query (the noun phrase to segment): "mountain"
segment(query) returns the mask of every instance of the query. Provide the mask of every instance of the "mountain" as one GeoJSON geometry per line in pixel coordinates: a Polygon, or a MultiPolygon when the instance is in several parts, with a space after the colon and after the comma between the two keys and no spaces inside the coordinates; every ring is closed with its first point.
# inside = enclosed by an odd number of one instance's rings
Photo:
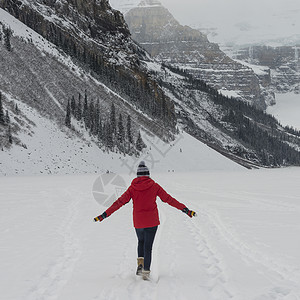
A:
{"type": "Polygon", "coordinates": [[[141,59],[147,60],[148,58],[145,52],[131,40],[129,31],[122,15],[118,11],[112,10],[107,0],[97,1],[87,0],[74,2],[69,0],[59,1],[19,1],[1,0],[0,5],[18,19],[69,55],[80,64],[90,69],[99,80],[120,93],[126,99],[159,121],[160,115],[164,120],[164,125],[169,128],[174,127],[174,109],[170,100],[166,96],[163,100],[159,89],[148,75],[146,70],[140,63],[141,59]],[[163,102],[165,107],[164,113],[169,117],[162,116],[161,108],[163,102]]]}
{"type": "MultiPolygon", "coordinates": [[[[239,64],[243,64],[246,67],[252,69],[258,78],[260,86],[261,94],[264,99],[267,106],[276,104],[276,92],[298,91],[297,82],[299,75],[293,64],[297,55],[295,48],[299,48],[300,42],[299,28],[300,28],[299,18],[300,8],[299,1],[292,0],[287,3],[283,1],[278,1],[270,6],[262,3],[258,1],[246,3],[240,1],[234,0],[230,6],[226,3],[219,0],[213,0],[207,3],[198,3],[191,1],[176,3],[166,0],[163,2],[175,17],[184,25],[189,25],[193,28],[206,34],[211,42],[217,43],[220,47],[228,56],[239,64]],[[268,56],[277,62],[276,68],[271,67],[268,69],[270,62],[262,61],[268,56]],[[253,49],[257,58],[252,59],[253,49]],[[285,62],[279,66],[279,62],[283,62],[283,57],[285,57],[285,62]],[[262,60],[258,57],[262,55],[265,57],[262,60]],[[287,66],[287,58],[289,61],[287,66]]],[[[131,3],[128,7],[135,8],[132,6],[138,7],[137,1],[116,0],[112,0],[112,5],[126,14],[129,10],[124,10],[125,3],[131,3]]],[[[223,90],[228,95],[237,95],[233,93],[223,90]]],[[[237,83],[240,77],[237,76],[237,83]]]]}
{"type": "MultiPolygon", "coordinates": [[[[55,17],[51,7],[43,6],[36,2],[25,3],[7,2],[0,3],[15,15],[29,23],[33,28],[37,27],[34,18],[39,20],[39,24],[44,24],[37,28],[46,38],[19,21],[6,11],[0,8],[0,58],[1,62],[0,75],[0,95],[4,113],[8,113],[10,121],[0,125],[1,174],[67,173],[116,170],[116,166],[122,163],[119,158],[124,151],[128,155],[137,155],[136,142],[140,130],[163,140],[174,139],[172,124],[159,120],[159,112],[156,105],[155,116],[150,118],[149,104],[159,99],[161,94],[158,86],[155,95],[148,86],[153,82],[148,77],[146,68],[135,64],[136,60],[140,64],[140,56],[148,59],[144,51],[131,41],[127,27],[120,14],[116,12],[117,20],[115,29],[106,21],[104,27],[99,20],[94,26],[98,26],[97,32],[102,40],[101,42],[90,38],[73,23],[72,27],[63,17],[55,17]],[[91,129],[83,119],[79,120],[72,115],[71,130],[65,127],[65,122],[67,103],[73,98],[83,106],[86,97],[90,107],[99,105],[98,123],[99,135],[95,134],[95,126],[91,129]],[[107,138],[109,129],[108,125],[112,105],[114,105],[116,123],[119,127],[119,116],[123,116],[123,127],[127,126],[128,117],[131,117],[132,141],[128,144],[128,129],[123,143],[117,142],[116,133],[113,146],[107,138]],[[147,98],[147,91],[139,91],[139,75],[143,80],[143,86],[147,88],[151,100],[141,107],[138,101],[147,98]],[[92,47],[99,47],[103,51],[95,50],[99,64],[103,64],[101,70],[94,61],[90,61],[92,47]],[[58,23],[64,21],[72,30],[63,31],[58,23]],[[66,46],[74,39],[75,43],[72,48],[66,46]],[[113,156],[116,160],[115,164],[110,162],[113,156]],[[123,76],[128,81],[124,86],[123,76]],[[130,94],[134,89],[135,97],[130,94]],[[72,36],[73,30],[77,36],[72,36]]],[[[172,103],[164,96],[164,112],[168,113],[168,106],[172,103]]],[[[103,8],[108,16],[108,3],[103,8]]]]}
{"type": "Polygon", "coordinates": [[[165,158],[186,133],[199,140],[179,148],[173,163],[179,160],[191,164],[186,148],[193,147],[193,151],[200,151],[203,143],[234,161],[249,168],[263,166],[300,165],[298,132],[281,126],[276,120],[259,109],[242,101],[224,96],[204,81],[177,67],[154,61],[144,49],[133,40],[121,14],[110,7],[107,1],[38,1],[20,1],[0,0],[1,65],[0,72],[0,116],[1,174],[72,173],[120,170],[120,165],[131,170],[140,158],[151,158],[154,163],[165,158]]]}
{"type": "Polygon", "coordinates": [[[268,103],[272,100],[273,95],[269,92],[268,87],[261,84],[259,79],[252,69],[235,61],[220,50],[218,45],[208,41],[207,37],[199,31],[187,26],[182,26],[173,16],[159,1],[149,0],[140,3],[137,7],[132,9],[125,14],[125,18],[134,39],[151,54],[151,56],[159,61],[177,66],[185,69],[196,77],[204,80],[212,86],[227,95],[231,95],[253,104],[261,108],[265,108],[268,103]]]}
{"type": "Polygon", "coordinates": [[[238,60],[247,62],[255,66],[263,66],[269,69],[271,80],[270,84],[273,88],[274,92],[279,93],[285,93],[289,92],[300,93],[300,43],[295,46],[281,46],[276,47],[261,45],[242,46],[231,51],[232,55],[238,60]]]}

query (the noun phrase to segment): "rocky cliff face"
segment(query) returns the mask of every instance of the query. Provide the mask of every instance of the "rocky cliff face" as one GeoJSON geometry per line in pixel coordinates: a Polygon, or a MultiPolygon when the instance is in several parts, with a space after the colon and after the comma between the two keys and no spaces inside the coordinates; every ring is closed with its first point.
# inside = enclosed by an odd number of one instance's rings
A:
{"type": "Polygon", "coordinates": [[[122,63],[129,60],[134,61],[136,50],[130,39],[130,34],[126,24],[121,13],[111,9],[107,0],[80,0],[76,1],[72,0],[64,0],[60,1],[52,0],[35,0],[31,1],[23,0],[0,0],[0,6],[6,10],[25,24],[55,44],[62,45],[67,52],[74,55],[85,52],[92,55],[94,51],[98,50],[103,58],[107,58],[114,59],[122,63]],[[113,50],[125,51],[127,55],[126,59],[121,60],[113,50]]]}
{"type": "Polygon", "coordinates": [[[271,83],[273,87],[275,92],[293,92],[300,93],[300,46],[293,46],[295,47],[287,46],[276,47],[262,46],[252,46],[250,47],[245,47],[241,49],[237,52],[237,58],[251,63],[257,65],[262,65],[267,67],[270,69],[271,79],[271,83]]]}
{"type": "MultiPolygon", "coordinates": [[[[11,49],[4,43],[0,43],[0,61],[3,62],[0,69],[0,90],[3,94],[5,109],[9,110],[14,119],[18,117],[13,111],[15,104],[26,104],[26,109],[35,109],[46,118],[54,120],[62,127],[67,126],[65,109],[70,98],[77,95],[79,104],[79,93],[88,95],[89,103],[83,103],[93,111],[95,100],[99,98],[99,116],[108,119],[108,109],[114,103],[118,112],[132,116],[134,129],[137,135],[140,126],[147,132],[166,141],[172,140],[177,131],[176,125],[223,154],[240,163],[249,167],[253,163],[266,165],[299,164],[300,160],[299,153],[294,149],[298,144],[297,138],[282,134],[284,129],[273,119],[251,105],[223,96],[215,89],[185,71],[175,67],[163,65],[151,59],[145,51],[131,39],[128,30],[121,16],[117,17],[106,1],[40,1],[22,1],[0,0],[0,6],[5,8],[10,14],[0,9],[2,35],[7,32],[6,28],[12,26],[11,49]],[[291,146],[284,144],[287,137],[291,146]],[[284,149],[285,157],[283,157],[280,149],[284,149]],[[97,19],[102,12],[103,18],[97,19]],[[12,15],[23,21],[17,21],[12,15]],[[92,17],[97,13],[97,18],[92,17]]],[[[204,49],[211,47],[207,55],[199,55],[199,59],[210,65],[209,54],[215,63],[234,66],[234,62],[224,55],[215,45],[208,43],[205,36],[178,25],[178,29],[184,37],[173,44],[174,34],[169,42],[175,47],[180,43],[193,42],[205,45],[204,49]],[[213,49],[220,55],[211,55],[213,49]]],[[[96,129],[86,116],[84,121],[87,127],[75,127],[79,134],[85,134],[80,128],[96,129]]],[[[13,143],[17,143],[16,133],[24,126],[20,120],[18,130],[13,120],[13,143]]],[[[116,122],[101,127],[106,129],[107,137],[112,135],[110,129],[116,122]]],[[[221,68],[215,77],[220,81],[225,70],[221,68]]],[[[196,49],[186,61],[190,62],[197,50],[196,49]]],[[[151,4],[150,7],[160,7],[159,3],[151,4]]],[[[143,4],[149,7],[149,1],[143,4]]],[[[198,69],[190,67],[194,72],[198,69]]],[[[7,123],[1,129],[6,129],[7,123]]]]}
{"type": "Polygon", "coordinates": [[[156,0],[145,0],[140,3],[138,7],[130,10],[125,16],[127,23],[132,34],[133,39],[139,43],[154,57],[160,61],[184,68],[197,77],[206,81],[211,85],[216,88],[230,93],[242,99],[250,102],[261,108],[265,108],[265,101],[258,78],[250,68],[234,61],[223,52],[219,48],[217,44],[210,43],[205,35],[187,26],[183,26],[173,17],[171,13],[156,0]]]}
{"type": "Polygon", "coordinates": [[[146,68],[141,64],[141,60],[149,60],[149,55],[131,39],[130,33],[121,13],[111,8],[107,0],[34,0],[30,1],[24,0],[0,0],[0,6],[52,43],[56,45],[75,60],[92,71],[95,76],[132,103],[166,127],[173,130],[175,125],[175,117],[174,106],[171,100],[165,96],[160,88],[149,74],[146,68]]]}

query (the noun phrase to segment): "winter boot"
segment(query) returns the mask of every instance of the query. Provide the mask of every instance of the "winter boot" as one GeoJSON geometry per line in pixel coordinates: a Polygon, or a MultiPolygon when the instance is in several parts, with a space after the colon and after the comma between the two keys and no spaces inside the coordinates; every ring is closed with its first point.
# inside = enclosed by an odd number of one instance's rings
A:
{"type": "Polygon", "coordinates": [[[142,272],[142,276],[143,280],[150,280],[150,270],[144,270],[143,268],[142,272]]]}
{"type": "Polygon", "coordinates": [[[142,272],[144,267],[144,259],[143,257],[139,257],[138,259],[137,257],[137,262],[138,266],[137,268],[136,275],[142,276],[142,272]]]}

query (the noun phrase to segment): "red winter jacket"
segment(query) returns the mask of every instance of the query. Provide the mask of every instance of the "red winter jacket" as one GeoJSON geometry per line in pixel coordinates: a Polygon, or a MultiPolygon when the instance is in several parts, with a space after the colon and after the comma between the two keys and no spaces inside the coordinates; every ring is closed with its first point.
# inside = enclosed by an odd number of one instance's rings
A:
{"type": "Polygon", "coordinates": [[[185,208],[185,205],[179,202],[168,194],[160,185],[155,182],[150,178],[146,176],[142,176],[134,179],[131,184],[129,188],[117,199],[106,211],[107,216],[109,216],[132,199],[133,201],[133,220],[135,228],[143,228],[152,227],[156,226],[160,224],[158,211],[156,201],[156,197],[159,196],[161,200],[178,209],[181,210],[185,208]]]}

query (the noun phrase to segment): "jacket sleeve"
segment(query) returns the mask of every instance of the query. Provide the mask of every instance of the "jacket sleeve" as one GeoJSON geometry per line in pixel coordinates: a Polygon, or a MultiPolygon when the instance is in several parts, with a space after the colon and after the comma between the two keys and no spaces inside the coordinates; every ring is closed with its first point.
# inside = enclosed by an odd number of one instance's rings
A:
{"type": "Polygon", "coordinates": [[[121,207],[129,202],[131,198],[131,194],[130,187],[112,204],[106,211],[107,217],[114,213],[117,210],[121,207]]]}
{"type": "Polygon", "coordinates": [[[157,184],[158,188],[158,190],[157,194],[163,202],[167,203],[172,206],[180,210],[183,210],[186,206],[178,201],[166,192],[161,186],[157,184]]]}

